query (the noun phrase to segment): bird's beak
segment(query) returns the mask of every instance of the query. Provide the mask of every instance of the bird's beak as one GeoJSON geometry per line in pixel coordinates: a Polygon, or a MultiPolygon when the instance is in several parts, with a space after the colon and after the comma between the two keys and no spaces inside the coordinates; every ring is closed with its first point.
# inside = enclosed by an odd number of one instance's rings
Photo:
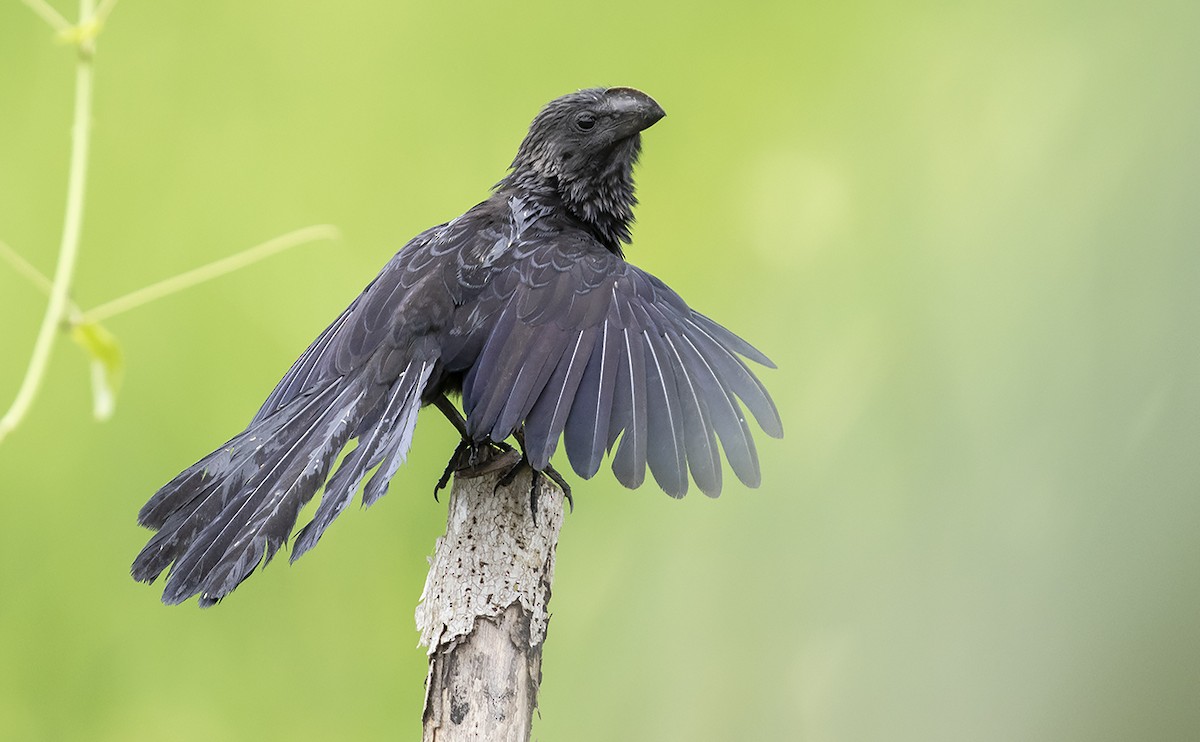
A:
{"type": "Polygon", "coordinates": [[[636,89],[624,87],[613,87],[606,90],[605,94],[609,98],[611,109],[621,117],[621,135],[628,136],[647,129],[666,115],[663,109],[653,98],[636,89]]]}

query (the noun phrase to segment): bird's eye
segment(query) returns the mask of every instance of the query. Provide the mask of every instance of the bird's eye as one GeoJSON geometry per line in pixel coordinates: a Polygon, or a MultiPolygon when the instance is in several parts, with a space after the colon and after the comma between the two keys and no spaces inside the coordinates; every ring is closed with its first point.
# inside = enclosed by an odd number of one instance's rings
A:
{"type": "Polygon", "coordinates": [[[594,128],[597,119],[593,113],[585,112],[578,115],[575,120],[576,127],[581,131],[589,131],[594,128]]]}

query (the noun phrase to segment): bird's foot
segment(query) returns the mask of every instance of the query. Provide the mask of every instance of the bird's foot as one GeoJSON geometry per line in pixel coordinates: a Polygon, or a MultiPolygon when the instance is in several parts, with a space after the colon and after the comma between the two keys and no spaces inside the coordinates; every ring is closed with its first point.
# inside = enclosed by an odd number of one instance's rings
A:
{"type": "Polygon", "coordinates": [[[568,503],[570,511],[573,512],[573,499],[570,487],[560,473],[548,464],[544,470],[533,469],[525,455],[522,456],[512,464],[496,484],[494,491],[510,486],[523,468],[529,468],[531,472],[530,491],[530,511],[535,527],[537,523],[537,511],[538,493],[542,478],[545,477],[559,487],[568,503]]]}
{"type": "Polygon", "coordinates": [[[479,443],[464,439],[456,447],[434,489],[434,497],[437,501],[439,492],[447,486],[452,476],[471,478],[492,472],[511,469],[514,465],[520,463],[521,455],[507,443],[495,443],[490,441],[479,443]]]}

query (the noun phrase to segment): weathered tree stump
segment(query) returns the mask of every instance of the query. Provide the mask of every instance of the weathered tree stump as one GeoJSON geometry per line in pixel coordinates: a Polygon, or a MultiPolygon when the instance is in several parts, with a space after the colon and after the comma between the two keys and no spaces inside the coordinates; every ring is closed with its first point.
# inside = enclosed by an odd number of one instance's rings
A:
{"type": "Polygon", "coordinates": [[[430,658],[423,715],[423,739],[427,742],[528,741],[541,678],[542,647],[546,634],[556,545],[563,518],[563,494],[556,486],[542,478],[536,500],[536,522],[531,512],[529,471],[518,475],[510,486],[493,491],[501,475],[498,471],[476,476],[456,475],[450,496],[447,531],[437,542],[427,579],[415,619],[430,658]]]}

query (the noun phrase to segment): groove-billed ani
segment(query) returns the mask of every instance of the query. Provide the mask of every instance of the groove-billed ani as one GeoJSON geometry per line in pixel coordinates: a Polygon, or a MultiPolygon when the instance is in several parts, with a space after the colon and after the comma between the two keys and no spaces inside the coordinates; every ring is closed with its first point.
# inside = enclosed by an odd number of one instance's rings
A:
{"type": "Polygon", "coordinates": [[[202,606],[223,598],[287,541],[302,507],[325,484],[319,507],[293,543],[292,561],[310,548],[348,503],[369,470],[378,467],[364,489],[364,506],[380,498],[409,450],[419,407],[433,402],[457,425],[472,450],[502,443],[515,434],[533,471],[554,473],[548,464],[561,436],[574,471],[586,480],[596,473],[606,451],[613,452],[612,468],[620,483],[633,489],[643,482],[647,465],[661,488],[675,498],[686,494],[689,472],[702,492],[715,497],[722,487],[718,439],[734,472],[748,487],[759,485],[759,465],[743,405],[769,436],[782,436],[780,418],[766,390],[740,357],[771,366],[763,353],[690,307],[661,281],[624,261],[621,244],[629,242],[635,199],[632,171],[640,150],[640,132],[665,116],[659,104],[639,90],[620,87],[584,90],[553,100],[536,116],[507,174],[488,198],[458,218],[417,235],[293,364],[244,431],[162,487],[140,511],[139,523],[158,531],[136,558],[131,574],[150,583],[173,562],[162,600],[173,605],[199,593],[202,606]],[[326,483],[333,462],[351,438],[358,442],[326,483]],[[444,396],[460,392],[466,424],[444,396]]]}

